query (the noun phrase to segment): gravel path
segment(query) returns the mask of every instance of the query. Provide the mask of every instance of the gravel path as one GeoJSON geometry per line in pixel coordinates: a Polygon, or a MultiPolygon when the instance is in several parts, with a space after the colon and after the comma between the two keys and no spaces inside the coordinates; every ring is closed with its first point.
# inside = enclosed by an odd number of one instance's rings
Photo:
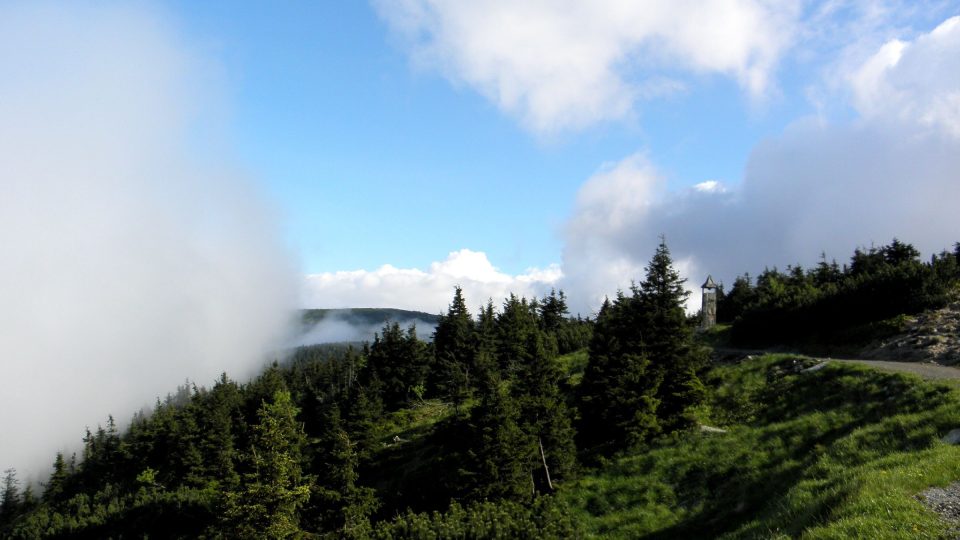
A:
{"type": "Polygon", "coordinates": [[[948,532],[948,538],[960,538],[960,483],[956,482],[942,488],[936,487],[930,488],[920,493],[915,497],[925,506],[936,513],[951,526],[948,532]]]}
{"type": "Polygon", "coordinates": [[[852,363],[864,365],[882,370],[904,372],[915,374],[925,379],[936,380],[956,380],[960,379],[960,368],[945,366],[931,363],[864,360],[819,359],[832,362],[845,363],[852,363]]]}
{"type": "MultiPolygon", "coordinates": [[[[812,358],[821,362],[832,362],[854,364],[859,364],[878,369],[887,371],[911,373],[929,380],[960,380],[960,367],[945,366],[929,362],[904,362],[884,360],[844,359],[811,357],[801,353],[788,353],[803,357],[812,358]]],[[[715,352],[724,355],[739,357],[750,355],[761,355],[775,352],[782,353],[784,351],[771,351],[729,348],[714,348],[715,352]]]]}
{"type": "MultiPolygon", "coordinates": [[[[946,538],[960,539],[960,482],[955,482],[945,487],[932,487],[920,493],[916,497],[922,504],[940,516],[949,526],[946,538]]],[[[940,380],[953,380],[960,379],[960,369],[931,363],[883,361],[822,359],[834,362],[866,365],[880,370],[913,373],[925,379],[940,380]]]]}

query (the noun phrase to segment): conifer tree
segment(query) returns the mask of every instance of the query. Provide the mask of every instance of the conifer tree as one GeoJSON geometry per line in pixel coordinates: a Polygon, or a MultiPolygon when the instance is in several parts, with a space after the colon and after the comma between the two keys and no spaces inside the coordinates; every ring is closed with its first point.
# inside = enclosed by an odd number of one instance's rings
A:
{"type": "Polygon", "coordinates": [[[373,489],[357,486],[357,476],[358,456],[347,432],[343,429],[338,406],[334,403],[325,404],[323,416],[323,427],[318,439],[314,461],[319,465],[316,470],[316,480],[311,489],[311,500],[307,515],[313,527],[320,531],[340,531],[344,533],[366,526],[369,514],[377,507],[373,489]]]}
{"type": "Polygon", "coordinates": [[[469,428],[471,435],[466,456],[465,470],[463,476],[466,491],[471,498],[479,500],[504,498],[518,501],[529,498],[532,490],[530,469],[533,464],[534,440],[519,428],[520,412],[514,399],[496,380],[492,380],[482,388],[480,401],[470,412],[469,428]]]}
{"type": "Polygon", "coordinates": [[[15,518],[20,514],[22,501],[15,469],[10,468],[4,471],[4,475],[2,483],[0,487],[0,532],[5,527],[12,523],[15,518]]]}
{"type": "Polygon", "coordinates": [[[691,329],[686,320],[685,303],[690,293],[683,288],[685,281],[673,267],[669,250],[662,236],[661,241],[646,271],[646,276],[640,287],[639,295],[640,307],[646,319],[644,326],[644,338],[645,352],[660,380],[656,397],[659,401],[657,415],[661,423],[670,430],[682,427],[691,421],[686,415],[688,409],[703,400],[703,386],[697,378],[698,358],[691,349],[691,329]]]}
{"type": "Polygon", "coordinates": [[[380,334],[376,335],[368,353],[364,380],[368,383],[375,379],[379,380],[381,396],[385,406],[390,409],[395,409],[410,400],[413,396],[412,389],[416,386],[424,383],[427,375],[428,365],[425,344],[417,338],[415,326],[409,327],[406,332],[402,331],[398,323],[386,323],[380,334]]]}
{"type": "Polygon", "coordinates": [[[548,333],[557,333],[561,328],[566,319],[568,312],[566,301],[566,296],[562,290],[558,293],[555,289],[551,289],[550,293],[543,298],[539,303],[539,311],[541,328],[548,333]]]}
{"type": "Polygon", "coordinates": [[[377,389],[378,380],[373,380],[369,386],[355,386],[351,392],[347,404],[346,424],[349,432],[354,434],[358,454],[362,460],[366,458],[376,449],[375,429],[377,422],[383,412],[383,406],[378,396],[377,389]]]}
{"type": "Polygon", "coordinates": [[[235,427],[242,418],[242,398],[239,387],[223,373],[210,392],[206,394],[200,408],[201,434],[199,444],[199,451],[202,457],[203,469],[203,477],[205,481],[216,481],[221,489],[228,489],[238,484],[239,476],[236,470],[237,455],[235,427]]]}
{"type": "Polygon", "coordinates": [[[305,437],[301,427],[296,418],[298,411],[287,391],[277,391],[270,402],[264,402],[258,411],[259,423],[253,427],[253,439],[249,458],[252,471],[244,475],[242,484],[238,489],[225,494],[224,501],[223,524],[230,536],[242,538],[286,538],[300,531],[298,524],[298,510],[310,497],[310,483],[302,474],[300,460],[305,437]]]}
{"type": "Polygon", "coordinates": [[[749,272],[736,277],[730,291],[723,296],[722,300],[718,299],[718,308],[717,313],[718,321],[725,322],[732,322],[746,311],[756,300],[756,295],[749,272]]]}
{"type": "Polygon", "coordinates": [[[175,410],[171,436],[173,440],[171,452],[168,458],[172,465],[176,476],[182,484],[198,487],[204,485],[204,458],[200,448],[202,430],[199,421],[201,414],[201,409],[196,399],[175,410]]]}
{"type": "Polygon", "coordinates": [[[44,502],[51,503],[58,502],[64,491],[68,475],[67,466],[62,452],[57,452],[53,467],[53,471],[49,480],[46,484],[42,497],[44,502]]]}
{"type": "Polygon", "coordinates": [[[525,298],[520,298],[512,293],[505,301],[501,312],[496,318],[497,338],[497,360],[505,378],[511,378],[528,360],[528,352],[527,345],[529,336],[539,331],[536,312],[530,305],[525,298]]]}
{"type": "Polygon", "coordinates": [[[23,515],[30,513],[38,506],[40,502],[33,490],[33,488],[29,483],[23,490],[21,494],[20,514],[23,515]]]}
{"type": "Polygon", "coordinates": [[[544,344],[544,335],[540,332],[533,332],[527,335],[527,361],[520,366],[512,388],[520,409],[521,428],[536,444],[532,461],[532,470],[535,486],[539,492],[547,493],[553,490],[552,482],[573,473],[576,451],[573,439],[574,434],[571,424],[571,416],[557,386],[562,376],[552,353],[544,344]]]}
{"type": "Polygon", "coordinates": [[[433,340],[436,368],[438,377],[437,384],[441,394],[452,400],[457,408],[470,396],[475,381],[470,380],[475,373],[473,367],[475,351],[474,325],[462,294],[462,289],[457,285],[454,294],[454,298],[448,309],[446,314],[442,315],[437,325],[433,340]]]}
{"type": "Polygon", "coordinates": [[[643,351],[639,321],[638,301],[619,292],[615,301],[605,300],[598,314],[589,348],[589,361],[577,395],[581,417],[578,434],[583,448],[617,450],[642,442],[661,430],[656,414],[659,403],[657,396],[660,380],[643,351]]]}
{"type": "Polygon", "coordinates": [[[499,380],[500,376],[498,363],[496,359],[497,341],[496,317],[492,300],[488,300],[487,305],[480,309],[476,322],[475,331],[476,338],[474,363],[476,373],[474,377],[478,389],[488,388],[492,380],[499,380]]]}

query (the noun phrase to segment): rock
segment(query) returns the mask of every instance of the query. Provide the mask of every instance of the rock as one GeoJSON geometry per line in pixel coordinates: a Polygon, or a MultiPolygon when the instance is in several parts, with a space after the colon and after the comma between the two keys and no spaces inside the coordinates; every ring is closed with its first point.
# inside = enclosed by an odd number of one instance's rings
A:
{"type": "Polygon", "coordinates": [[[728,432],[724,429],[705,425],[701,424],[699,427],[701,432],[708,433],[725,433],[728,432]]]}
{"type": "Polygon", "coordinates": [[[818,371],[824,368],[827,364],[827,362],[822,362],[820,363],[815,365],[811,367],[801,370],[801,373],[809,373],[818,371]]]}
{"type": "Polygon", "coordinates": [[[955,445],[960,443],[960,428],[952,429],[947,435],[942,438],[942,441],[946,443],[955,445]]]}

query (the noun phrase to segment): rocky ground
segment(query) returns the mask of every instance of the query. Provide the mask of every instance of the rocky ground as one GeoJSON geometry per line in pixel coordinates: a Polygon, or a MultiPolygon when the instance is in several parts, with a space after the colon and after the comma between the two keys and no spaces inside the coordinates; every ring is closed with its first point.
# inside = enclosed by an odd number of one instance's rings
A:
{"type": "Polygon", "coordinates": [[[960,482],[956,482],[942,488],[938,487],[929,488],[917,495],[917,499],[921,501],[926,507],[940,515],[943,520],[950,524],[950,530],[948,534],[950,538],[960,538],[960,482]]]}
{"type": "Polygon", "coordinates": [[[869,346],[858,356],[863,359],[905,361],[930,362],[942,365],[960,365],[960,301],[955,301],[944,308],[924,313],[910,319],[905,332],[869,346]]]}

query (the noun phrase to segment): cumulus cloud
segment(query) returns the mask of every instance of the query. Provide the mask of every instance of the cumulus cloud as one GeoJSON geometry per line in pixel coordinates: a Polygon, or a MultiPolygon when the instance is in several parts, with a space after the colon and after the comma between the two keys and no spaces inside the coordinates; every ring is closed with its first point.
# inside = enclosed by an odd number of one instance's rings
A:
{"type": "Polygon", "coordinates": [[[664,3],[609,0],[531,1],[489,0],[470,2],[439,0],[374,1],[382,18],[405,42],[417,66],[438,70],[454,81],[468,85],[535,132],[546,133],[586,127],[603,121],[624,119],[632,114],[636,102],[684,90],[683,78],[692,74],[717,74],[732,77],[753,97],[767,93],[777,62],[794,39],[801,6],[799,2],[768,2],[761,0],[686,0],[664,3]]]}
{"type": "MultiPolygon", "coordinates": [[[[679,194],[667,192],[663,177],[644,154],[634,154],[617,163],[606,164],[582,186],[576,200],[574,213],[565,229],[566,241],[563,254],[563,278],[560,285],[567,291],[574,309],[586,313],[596,310],[605,297],[630,287],[631,282],[643,280],[645,266],[654,252],[660,234],[666,234],[677,266],[685,276],[696,272],[694,258],[689,251],[677,248],[675,235],[677,231],[665,226],[667,220],[693,218],[691,209],[702,204],[724,204],[716,196],[725,192],[720,182],[706,182],[679,194]]],[[[693,222],[682,226],[697,227],[693,222]]]]}
{"type": "Polygon", "coordinates": [[[325,308],[366,307],[379,308],[395,308],[436,313],[444,311],[451,301],[454,287],[460,285],[469,306],[477,308],[491,298],[497,305],[511,293],[528,297],[541,296],[557,283],[562,274],[558,266],[552,266],[545,269],[531,269],[521,275],[510,275],[499,270],[489,261],[485,253],[463,249],[449,254],[445,260],[432,263],[426,271],[418,269],[401,269],[387,264],[375,270],[342,271],[308,275],[304,286],[303,303],[306,307],[325,308]]]}
{"type": "Polygon", "coordinates": [[[49,471],[56,449],[74,450],[86,425],[94,428],[112,412],[119,422],[188,378],[206,385],[224,371],[241,378],[259,367],[285,326],[296,301],[296,273],[279,241],[272,211],[262,203],[253,184],[216,156],[197,163],[198,148],[208,149],[195,128],[211,119],[197,116],[217,87],[197,86],[213,66],[194,56],[162,14],[142,6],[28,3],[0,4],[0,198],[0,382],[1,469],[10,466],[39,476],[49,471]]]}
{"type": "MultiPolygon", "coordinates": [[[[960,89],[957,70],[942,70],[960,58],[959,26],[956,17],[912,41],[888,43],[869,57],[850,79],[862,117],[840,125],[811,120],[798,121],[779,136],[764,140],[753,149],[741,184],[733,187],[707,181],[680,192],[667,192],[662,177],[644,155],[635,155],[601,169],[582,186],[574,214],[567,225],[562,284],[574,298],[585,298],[595,306],[602,295],[642,277],[642,268],[652,255],[660,232],[665,234],[677,262],[695,288],[710,273],[728,283],[743,271],[757,272],[767,265],[813,264],[821,252],[844,262],[855,247],[889,242],[895,235],[928,253],[947,248],[960,239],[960,215],[955,206],[960,197],[960,140],[956,132],[956,111],[951,101],[960,89]]],[[[699,308],[699,298],[694,294],[690,307],[699,308]]]]}
{"type": "Polygon", "coordinates": [[[946,131],[956,137],[960,137],[960,16],[955,16],[943,22],[929,33],[920,36],[911,43],[895,39],[886,43],[849,76],[848,81],[853,93],[854,104],[863,117],[905,119],[946,131]]]}

